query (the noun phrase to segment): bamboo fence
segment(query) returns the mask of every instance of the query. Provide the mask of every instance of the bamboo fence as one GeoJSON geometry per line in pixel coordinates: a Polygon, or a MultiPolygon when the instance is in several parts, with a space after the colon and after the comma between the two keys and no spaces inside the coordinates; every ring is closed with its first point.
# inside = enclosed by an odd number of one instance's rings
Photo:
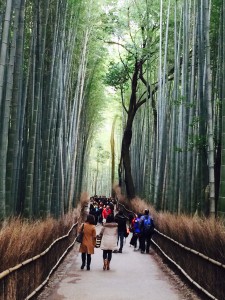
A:
{"type": "Polygon", "coordinates": [[[77,233],[78,221],[71,228],[67,234],[61,237],[56,240],[44,251],[40,254],[21,263],[12,268],[11,268],[0,273],[0,300],[13,300],[30,299],[39,292],[47,282],[54,271],[71,248],[73,247],[77,233]]]}
{"type": "MultiPolygon", "coordinates": [[[[178,242],[164,234],[155,229],[154,234],[152,240],[152,244],[157,252],[167,259],[167,261],[171,263],[190,284],[202,293],[209,299],[220,300],[225,299],[225,287],[224,283],[225,273],[225,265],[205,255],[178,242]]],[[[125,214],[129,215],[134,213],[123,205],[119,203],[119,207],[124,209],[125,214]]]]}
{"type": "MultiPolygon", "coordinates": [[[[42,253],[32,258],[27,260],[16,266],[0,273],[0,300],[11,300],[30,299],[39,292],[48,281],[51,275],[74,244],[77,233],[78,222],[72,226],[67,235],[62,236],[56,240],[42,253]]],[[[163,255],[192,285],[204,294],[207,298],[216,300],[225,299],[225,287],[224,283],[225,273],[225,265],[195,250],[185,246],[155,229],[154,235],[152,239],[152,243],[156,251],[163,255]]],[[[116,206],[122,208],[126,215],[135,214],[120,203],[116,206]]]]}

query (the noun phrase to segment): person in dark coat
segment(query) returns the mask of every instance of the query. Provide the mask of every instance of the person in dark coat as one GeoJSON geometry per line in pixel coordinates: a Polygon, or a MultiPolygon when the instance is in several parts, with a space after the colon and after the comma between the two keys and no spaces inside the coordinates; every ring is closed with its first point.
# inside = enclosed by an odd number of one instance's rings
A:
{"type": "Polygon", "coordinates": [[[109,206],[111,210],[112,214],[114,214],[114,205],[110,200],[109,205],[109,206]]]}
{"type": "Polygon", "coordinates": [[[151,240],[154,230],[155,227],[153,219],[150,215],[148,209],[145,209],[144,214],[140,219],[139,223],[140,231],[140,243],[141,253],[149,253],[150,246],[151,242],[151,240]]]}
{"type": "Polygon", "coordinates": [[[123,212],[123,210],[119,210],[115,217],[115,221],[118,225],[118,235],[119,251],[117,252],[122,253],[123,245],[124,236],[125,236],[127,229],[126,225],[127,219],[124,215],[123,212]]]}

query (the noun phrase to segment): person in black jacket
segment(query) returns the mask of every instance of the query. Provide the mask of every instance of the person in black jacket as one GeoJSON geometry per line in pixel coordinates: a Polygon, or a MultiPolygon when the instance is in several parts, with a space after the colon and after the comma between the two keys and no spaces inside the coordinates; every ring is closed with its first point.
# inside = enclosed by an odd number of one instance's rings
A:
{"type": "Polygon", "coordinates": [[[126,224],[127,220],[123,213],[123,210],[119,210],[119,211],[115,216],[115,221],[118,225],[118,235],[119,251],[117,252],[122,253],[123,246],[123,242],[125,234],[127,230],[126,224]]]}

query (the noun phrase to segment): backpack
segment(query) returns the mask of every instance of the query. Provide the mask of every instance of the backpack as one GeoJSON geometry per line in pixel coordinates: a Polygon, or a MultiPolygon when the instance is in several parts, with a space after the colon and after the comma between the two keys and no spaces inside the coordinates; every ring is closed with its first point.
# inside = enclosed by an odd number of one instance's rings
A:
{"type": "Polygon", "coordinates": [[[153,225],[150,217],[148,215],[148,218],[144,218],[144,233],[148,235],[148,234],[152,234],[154,230],[154,226],[153,225]]]}

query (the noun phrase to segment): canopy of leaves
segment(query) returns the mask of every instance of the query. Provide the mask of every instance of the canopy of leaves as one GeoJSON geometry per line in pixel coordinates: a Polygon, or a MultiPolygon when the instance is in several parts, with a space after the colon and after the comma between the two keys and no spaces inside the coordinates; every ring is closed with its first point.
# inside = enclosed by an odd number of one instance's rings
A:
{"type": "Polygon", "coordinates": [[[126,84],[126,87],[129,79],[129,74],[131,71],[131,66],[125,66],[120,62],[114,63],[116,62],[111,61],[109,64],[108,71],[106,74],[104,82],[106,84],[115,87],[116,89],[119,88],[124,87],[126,84]]]}

